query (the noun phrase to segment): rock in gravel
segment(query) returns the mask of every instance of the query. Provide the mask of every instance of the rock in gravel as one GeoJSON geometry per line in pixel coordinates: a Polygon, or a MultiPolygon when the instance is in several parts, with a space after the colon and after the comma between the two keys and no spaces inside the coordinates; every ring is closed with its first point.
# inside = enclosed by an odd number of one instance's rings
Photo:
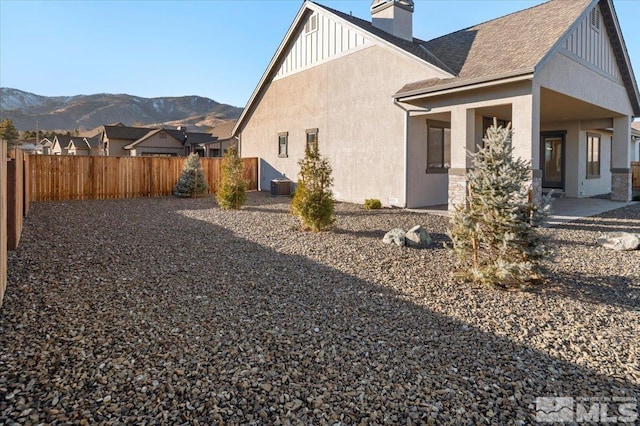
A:
{"type": "Polygon", "coordinates": [[[640,245],[640,238],[634,234],[623,232],[616,232],[614,233],[609,233],[603,235],[597,239],[598,244],[605,248],[617,251],[625,251],[636,250],[640,245]]]}
{"type": "Polygon", "coordinates": [[[416,225],[408,231],[405,236],[405,242],[407,246],[414,248],[424,248],[428,246],[431,242],[431,237],[424,228],[420,225],[416,225]]]}
{"type": "Polygon", "coordinates": [[[387,232],[383,238],[383,243],[390,244],[394,243],[401,247],[405,245],[405,236],[406,234],[404,230],[399,228],[395,228],[387,232]]]}

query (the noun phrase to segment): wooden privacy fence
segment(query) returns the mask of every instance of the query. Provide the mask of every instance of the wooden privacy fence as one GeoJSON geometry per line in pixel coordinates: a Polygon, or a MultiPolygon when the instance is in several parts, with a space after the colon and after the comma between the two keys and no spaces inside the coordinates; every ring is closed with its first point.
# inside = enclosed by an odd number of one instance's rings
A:
{"type": "Polygon", "coordinates": [[[7,157],[7,145],[3,140],[0,147],[0,307],[6,290],[7,270],[7,251],[17,249],[23,225],[23,219],[29,210],[30,196],[28,189],[28,174],[29,156],[24,154],[22,150],[13,150],[7,157]]]}
{"type": "MultiPolygon", "coordinates": [[[[122,157],[100,156],[60,156],[38,155],[30,158],[31,197],[33,201],[50,201],[150,197],[166,196],[171,195],[184,167],[186,157],[122,157]]],[[[211,194],[216,191],[220,183],[222,158],[200,158],[204,174],[208,182],[211,194]]],[[[243,158],[244,176],[249,190],[257,190],[258,158],[243,158]]]]}
{"type": "Polygon", "coordinates": [[[640,190],[640,162],[631,162],[632,180],[632,186],[634,190],[640,190]]]}
{"type": "Polygon", "coordinates": [[[0,305],[1,307],[6,288],[7,278],[7,183],[7,152],[6,154],[7,145],[5,141],[0,140],[0,305]]]}

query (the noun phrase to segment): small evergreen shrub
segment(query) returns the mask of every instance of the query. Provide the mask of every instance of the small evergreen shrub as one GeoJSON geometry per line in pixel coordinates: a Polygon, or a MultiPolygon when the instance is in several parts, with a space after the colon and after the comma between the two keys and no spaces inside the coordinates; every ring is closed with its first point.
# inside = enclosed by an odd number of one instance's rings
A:
{"type": "Polygon", "coordinates": [[[465,202],[456,206],[449,233],[457,260],[457,276],[469,281],[504,287],[522,287],[540,278],[540,263],[548,254],[538,228],[550,209],[549,198],[544,199],[542,204],[535,203],[530,186],[531,167],[529,162],[513,158],[511,123],[506,128],[498,127],[494,118],[494,123],[487,131],[484,147],[474,154],[470,152],[475,168],[467,173],[468,193],[465,202]]]}
{"type": "Polygon", "coordinates": [[[304,158],[299,161],[300,170],[294,196],[292,202],[292,214],[299,218],[303,229],[315,232],[325,230],[331,227],[335,221],[334,216],[335,201],[331,189],[333,178],[331,177],[332,169],[327,159],[321,156],[316,141],[311,148],[307,145],[304,158]]]}
{"type": "Polygon", "coordinates": [[[221,184],[216,194],[216,199],[219,206],[223,209],[239,209],[246,203],[246,184],[243,177],[244,172],[244,168],[242,160],[239,156],[235,147],[231,147],[225,155],[222,164],[222,169],[221,184]]]}
{"type": "Polygon", "coordinates": [[[366,210],[370,210],[381,209],[382,207],[381,201],[377,199],[365,199],[364,207],[366,210]]]}
{"type": "Polygon", "coordinates": [[[183,171],[177,183],[174,188],[174,195],[180,197],[191,197],[205,194],[208,190],[208,184],[205,176],[203,172],[199,157],[197,154],[190,154],[187,159],[184,166],[183,171]]]}

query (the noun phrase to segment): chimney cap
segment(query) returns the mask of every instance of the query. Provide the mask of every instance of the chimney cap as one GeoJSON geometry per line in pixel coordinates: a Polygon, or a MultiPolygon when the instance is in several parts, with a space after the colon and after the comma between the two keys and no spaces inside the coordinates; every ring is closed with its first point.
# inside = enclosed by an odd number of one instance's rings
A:
{"type": "Polygon", "coordinates": [[[376,11],[380,10],[392,5],[396,5],[411,12],[415,11],[414,10],[414,0],[373,0],[371,4],[371,9],[370,7],[372,13],[376,11]]]}

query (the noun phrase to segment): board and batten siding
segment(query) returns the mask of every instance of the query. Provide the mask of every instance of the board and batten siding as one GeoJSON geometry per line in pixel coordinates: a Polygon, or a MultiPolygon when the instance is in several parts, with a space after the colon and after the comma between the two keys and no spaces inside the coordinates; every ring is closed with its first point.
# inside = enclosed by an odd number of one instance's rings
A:
{"type": "Polygon", "coordinates": [[[599,6],[597,6],[580,22],[566,40],[563,47],[570,55],[578,59],[583,63],[609,76],[615,80],[619,80],[620,76],[613,48],[610,43],[606,28],[602,19],[599,6]]]}
{"type": "Polygon", "coordinates": [[[339,56],[356,51],[371,44],[370,40],[364,37],[362,33],[341,24],[331,17],[316,11],[315,13],[309,16],[298,32],[296,39],[292,45],[288,54],[283,60],[274,78],[276,80],[304,70],[339,56]]]}

